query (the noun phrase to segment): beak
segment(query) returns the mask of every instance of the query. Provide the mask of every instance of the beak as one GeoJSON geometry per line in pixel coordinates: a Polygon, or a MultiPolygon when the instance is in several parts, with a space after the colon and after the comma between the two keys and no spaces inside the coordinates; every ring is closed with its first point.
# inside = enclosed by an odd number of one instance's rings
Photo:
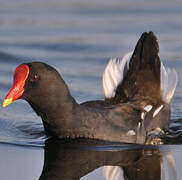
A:
{"type": "Polygon", "coordinates": [[[2,106],[5,107],[12,103],[13,102],[18,99],[23,95],[25,82],[27,78],[29,73],[29,69],[28,65],[24,64],[23,64],[19,66],[18,66],[15,71],[14,76],[14,82],[13,86],[6,97],[4,101],[2,106]]]}
{"type": "Polygon", "coordinates": [[[12,98],[8,99],[5,99],[3,103],[2,107],[6,107],[7,106],[13,102],[12,98]]]}

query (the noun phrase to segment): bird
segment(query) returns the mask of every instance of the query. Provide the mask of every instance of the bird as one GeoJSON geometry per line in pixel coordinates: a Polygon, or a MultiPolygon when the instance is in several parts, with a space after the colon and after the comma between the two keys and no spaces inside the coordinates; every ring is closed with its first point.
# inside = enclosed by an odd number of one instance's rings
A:
{"type": "Polygon", "coordinates": [[[153,132],[161,132],[169,127],[170,113],[170,103],[175,91],[178,79],[177,72],[173,69],[165,68],[159,57],[159,49],[158,40],[153,32],[143,32],[137,43],[133,53],[129,53],[122,58],[111,58],[104,71],[103,76],[103,86],[105,99],[85,102],[79,104],[72,96],[67,85],[59,73],[54,67],[42,62],[32,62],[19,65],[14,72],[14,82],[12,87],[5,99],[2,106],[5,107],[16,100],[21,99],[26,100],[37,114],[42,120],[44,127],[47,136],[51,136],[59,138],[86,138],[116,142],[145,144],[150,141],[147,140],[153,132]]]}

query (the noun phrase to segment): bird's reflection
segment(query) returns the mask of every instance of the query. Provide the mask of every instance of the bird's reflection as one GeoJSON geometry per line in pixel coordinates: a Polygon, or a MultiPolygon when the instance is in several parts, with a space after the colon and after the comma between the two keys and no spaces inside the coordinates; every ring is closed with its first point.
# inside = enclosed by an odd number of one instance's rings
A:
{"type": "MultiPolygon", "coordinates": [[[[56,180],[77,180],[90,173],[94,170],[100,167],[104,166],[104,175],[106,180],[116,180],[122,179],[133,180],[154,180],[152,179],[159,180],[165,175],[162,172],[163,167],[162,164],[163,154],[158,147],[152,146],[133,145],[121,144],[117,144],[92,140],[86,140],[82,139],[76,140],[63,140],[49,139],[45,145],[45,157],[43,170],[39,180],[49,180],[47,179],[56,180]]],[[[173,176],[177,176],[174,174],[175,170],[173,172],[173,176]]],[[[168,152],[164,154],[170,154],[168,152]]]]}

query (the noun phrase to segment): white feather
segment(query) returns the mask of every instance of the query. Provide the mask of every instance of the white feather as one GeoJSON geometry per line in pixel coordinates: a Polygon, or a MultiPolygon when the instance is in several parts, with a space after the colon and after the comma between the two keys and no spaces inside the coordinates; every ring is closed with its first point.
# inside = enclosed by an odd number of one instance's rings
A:
{"type": "Polygon", "coordinates": [[[153,116],[153,118],[160,112],[163,107],[163,105],[161,105],[154,111],[153,116]]]}
{"type": "Polygon", "coordinates": [[[114,86],[113,81],[109,72],[110,71],[110,67],[112,67],[111,64],[112,64],[112,60],[111,59],[105,69],[104,73],[103,74],[103,86],[105,97],[113,97],[114,93],[113,88],[114,86]]]}
{"type": "Polygon", "coordinates": [[[103,84],[104,94],[106,98],[111,98],[115,96],[115,92],[117,87],[122,81],[125,75],[125,74],[128,70],[128,64],[132,54],[132,52],[131,52],[127,54],[121,59],[117,58],[111,58],[105,69],[103,75],[103,84]]]}
{"type": "Polygon", "coordinates": [[[141,119],[144,120],[145,118],[145,113],[143,111],[141,114],[141,119]]]}
{"type": "Polygon", "coordinates": [[[147,113],[148,112],[152,109],[153,106],[152,105],[148,105],[144,107],[144,109],[147,113]]]}
{"type": "Polygon", "coordinates": [[[129,130],[127,133],[127,135],[134,136],[132,135],[136,135],[135,131],[133,130],[129,130]]]}
{"type": "MultiPolygon", "coordinates": [[[[118,58],[111,58],[105,69],[103,75],[103,84],[104,94],[106,98],[111,98],[115,96],[115,92],[118,85],[121,83],[129,68],[129,62],[133,52],[129,52],[131,53],[127,53],[122,59],[118,58]]],[[[161,92],[163,100],[167,103],[171,103],[170,102],[174,94],[178,80],[177,71],[176,73],[175,69],[169,69],[168,67],[166,70],[162,62],[161,63],[161,92]]]]}
{"type": "Polygon", "coordinates": [[[163,100],[167,103],[171,103],[170,102],[174,94],[178,80],[177,71],[176,73],[175,69],[172,69],[168,68],[166,70],[162,62],[161,63],[161,92],[163,100]]]}

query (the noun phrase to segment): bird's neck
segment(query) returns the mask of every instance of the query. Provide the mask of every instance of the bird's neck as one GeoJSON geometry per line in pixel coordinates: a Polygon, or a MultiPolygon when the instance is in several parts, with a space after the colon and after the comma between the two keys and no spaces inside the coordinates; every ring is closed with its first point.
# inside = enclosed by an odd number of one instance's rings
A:
{"type": "Polygon", "coordinates": [[[40,97],[37,97],[36,101],[32,101],[28,99],[26,99],[31,106],[37,114],[39,116],[41,116],[45,129],[46,133],[49,134],[57,133],[58,134],[62,134],[61,131],[68,131],[74,128],[75,124],[75,120],[74,113],[75,109],[80,106],[71,95],[67,86],[62,79],[56,84],[56,87],[52,87],[52,89],[48,92],[40,97]]]}
{"type": "Polygon", "coordinates": [[[74,112],[75,106],[79,106],[74,99],[70,96],[65,99],[61,99],[59,102],[55,102],[55,104],[46,110],[34,104],[30,103],[30,104],[39,117],[40,115],[45,129],[46,134],[49,135],[58,136],[62,135],[65,136],[69,136],[69,131],[71,131],[75,125],[74,116],[74,112]]]}

